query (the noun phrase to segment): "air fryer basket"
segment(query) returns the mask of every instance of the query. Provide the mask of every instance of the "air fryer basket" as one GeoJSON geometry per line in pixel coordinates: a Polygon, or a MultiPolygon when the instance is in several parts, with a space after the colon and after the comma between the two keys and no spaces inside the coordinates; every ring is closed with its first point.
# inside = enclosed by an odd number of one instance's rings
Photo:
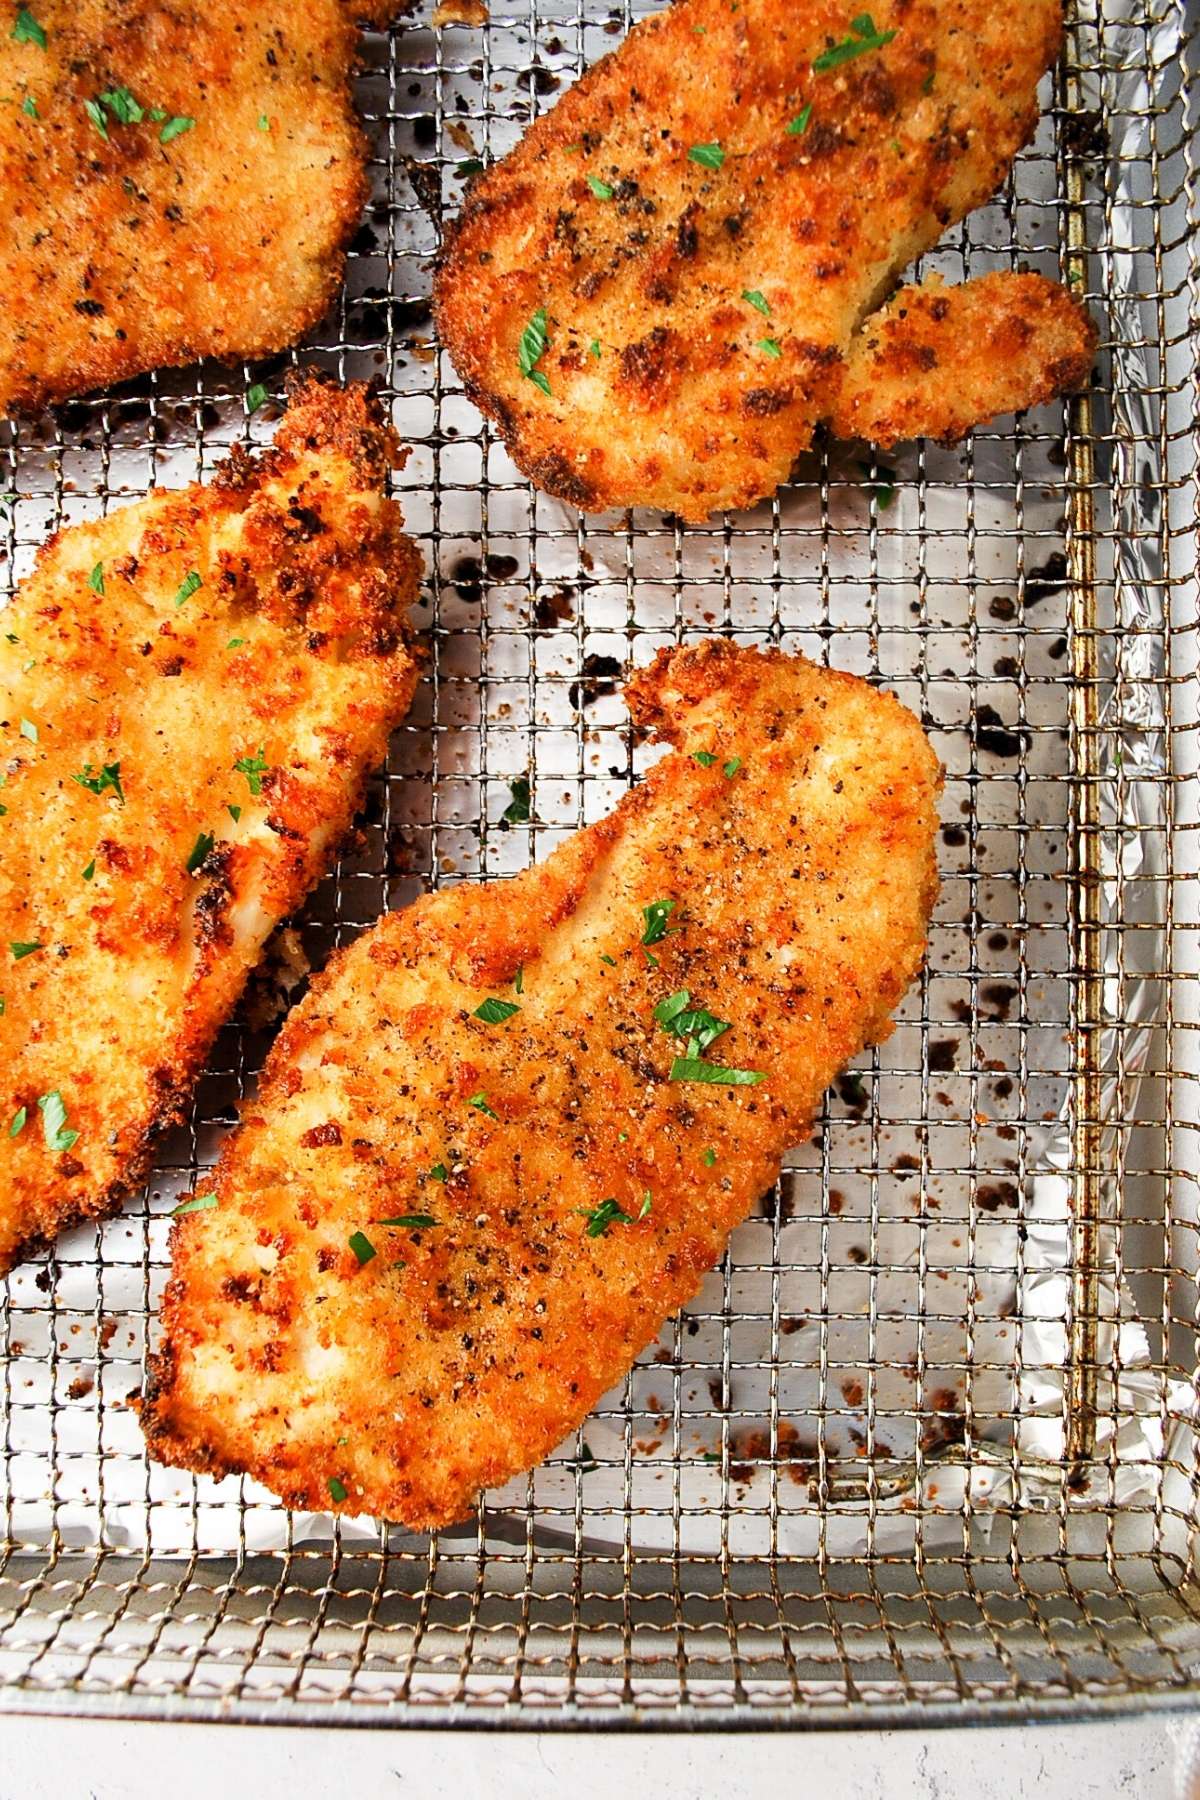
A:
{"type": "Polygon", "coordinates": [[[980,430],[959,448],[823,446],[770,505],[696,529],[648,512],[587,519],[531,490],[466,398],[433,335],[427,297],[438,228],[470,177],[650,6],[579,0],[494,0],[486,28],[432,27],[430,9],[366,41],[359,97],[372,140],[373,194],[337,312],[292,359],[162,374],[0,434],[0,544],[13,582],[56,526],[210,471],[232,442],[267,438],[290,360],[380,381],[412,456],[396,484],[430,576],[417,616],[432,653],[417,702],[373,788],[359,840],[307,907],[214,1056],[142,1199],[10,1276],[0,1332],[0,1702],[11,1709],[330,1722],[667,1725],[881,1723],[1109,1711],[1194,1697],[1200,1622],[1195,1564],[1200,1042],[1196,338],[1200,300],[1197,37],[1183,0],[1078,0],[1038,133],[1005,188],[924,260],[950,277],[1027,264],[1078,285],[1102,329],[1095,384],[1080,398],[980,430]],[[148,1464],[127,1398],[140,1388],[166,1270],[167,1212],[216,1152],[270,1042],[272,1007],[296,971],[430,884],[504,877],[609,809],[654,753],[630,739],[619,677],[663,644],[713,633],[798,650],[885,683],[921,714],[947,770],[940,849],[943,883],[928,965],[889,1042],[831,1089],[816,1130],[687,1311],[547,1465],[486,1499],[473,1522],[435,1536],[287,1512],[252,1482],[196,1480],[148,1464]],[[527,779],[530,820],[504,816],[527,779]],[[260,381],[273,399],[252,413],[245,396],[260,381]]]}

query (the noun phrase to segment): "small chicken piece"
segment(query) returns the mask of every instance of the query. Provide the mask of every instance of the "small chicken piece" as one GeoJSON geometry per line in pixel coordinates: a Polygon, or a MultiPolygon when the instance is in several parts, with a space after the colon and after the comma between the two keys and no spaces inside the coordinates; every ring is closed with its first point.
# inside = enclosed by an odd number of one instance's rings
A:
{"type": "Polygon", "coordinates": [[[177,1119],[218,1028],[230,1013],[267,937],[321,876],[413,691],[417,667],[404,620],[421,572],[419,558],[383,485],[400,448],[370,394],[312,383],[298,392],[270,450],[253,458],[237,450],[210,484],[152,497],[56,535],[0,620],[0,1177],[0,1272],[71,1223],[111,1213],[146,1171],[157,1134],[177,1119]]]}
{"type": "Polygon", "coordinates": [[[255,0],[251,5],[153,4],[148,0],[34,0],[0,31],[0,330],[0,414],[26,410],[152,369],[211,355],[226,359],[255,356],[291,345],[324,315],[342,279],[344,253],[366,200],[365,143],[351,105],[350,81],[358,40],[354,19],[365,12],[380,23],[397,5],[339,0],[255,0]]]}
{"type": "Polygon", "coordinates": [[[890,695],[797,658],[710,642],[661,654],[626,690],[634,720],[676,746],[609,817],[577,834],[541,865],[501,885],[445,889],[382,922],[335,960],[282,1028],[259,1095],[173,1236],[173,1269],[143,1422],[153,1456],[200,1472],[248,1471],[291,1505],[382,1515],[421,1529],[461,1519],[481,1491],[544,1459],[688,1299],[810,1124],[838,1068],[890,1030],[889,1017],[921,963],[936,884],[934,849],[939,767],[916,719],[890,695]]]}
{"type": "Polygon", "coordinates": [[[509,155],[474,181],[443,248],[435,283],[436,319],[469,396],[496,422],[516,463],[537,485],[587,511],[647,504],[698,522],[719,509],[747,507],[775,491],[823,421],[839,432],[865,432],[874,414],[860,396],[878,372],[892,396],[885,417],[912,434],[958,435],[997,412],[1025,406],[1080,385],[1091,363],[1096,333],[1084,308],[1043,276],[1000,275],[964,287],[961,307],[995,326],[966,340],[919,295],[922,353],[904,368],[886,342],[913,289],[877,314],[902,271],[998,187],[1037,122],[1037,83],[1059,50],[1061,0],[998,8],[987,0],[881,0],[874,13],[854,15],[842,0],[682,0],[633,28],[621,49],[595,64],[509,155]],[[878,324],[885,335],[878,365],[864,352],[878,324]]]}

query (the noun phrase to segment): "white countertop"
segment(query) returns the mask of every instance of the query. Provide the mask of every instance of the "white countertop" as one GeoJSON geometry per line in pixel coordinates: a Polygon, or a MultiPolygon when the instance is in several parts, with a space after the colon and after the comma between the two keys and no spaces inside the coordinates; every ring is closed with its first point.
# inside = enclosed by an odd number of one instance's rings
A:
{"type": "Polygon", "coordinates": [[[1122,1723],[898,1733],[827,1733],[787,1735],[623,1736],[188,1726],[9,1717],[0,1722],[0,1800],[289,1800],[368,1800],[392,1794],[432,1800],[613,1800],[616,1795],[661,1793],[670,1800],[772,1800],[796,1791],[828,1800],[1149,1800],[1175,1800],[1174,1753],[1178,1723],[1160,1718],[1122,1723]]]}

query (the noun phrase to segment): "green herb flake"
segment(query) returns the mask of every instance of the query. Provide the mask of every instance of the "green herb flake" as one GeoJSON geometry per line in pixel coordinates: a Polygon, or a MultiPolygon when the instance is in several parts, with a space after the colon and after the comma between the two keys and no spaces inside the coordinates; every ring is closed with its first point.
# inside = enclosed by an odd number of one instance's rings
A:
{"type": "Polygon", "coordinates": [[[97,100],[89,99],[84,102],[84,110],[87,117],[105,141],[109,141],[109,135],[103,109],[97,100]]]}
{"type": "Polygon", "coordinates": [[[119,122],[125,124],[142,122],[146,115],[128,88],[121,85],[99,95],[99,103],[107,108],[119,122]]]}
{"type": "Polygon", "coordinates": [[[741,297],[745,302],[753,307],[764,316],[770,317],[770,307],[760,290],[743,290],[741,297]]]}
{"type": "Polygon", "coordinates": [[[217,1193],[213,1191],[202,1195],[198,1195],[175,1208],[169,1216],[174,1218],[217,1208],[218,1200],[217,1193]]]}
{"type": "Polygon", "coordinates": [[[673,1021],[690,1006],[690,992],[685,989],[672,994],[658,1003],[653,1010],[653,1017],[666,1030],[671,1029],[673,1021]]]}
{"type": "Polygon", "coordinates": [[[705,1166],[711,1168],[716,1162],[716,1152],[710,1146],[704,1153],[702,1160],[705,1166]]]}
{"type": "Polygon", "coordinates": [[[610,1198],[603,1201],[594,1209],[580,1208],[576,1209],[587,1221],[585,1232],[587,1237],[594,1238],[606,1235],[611,1226],[615,1223],[633,1224],[635,1220],[621,1208],[616,1200],[610,1198]]]}
{"type": "Polygon", "coordinates": [[[85,868],[81,871],[82,879],[85,883],[91,883],[95,875],[96,863],[94,857],[85,868]]]}
{"type": "Polygon", "coordinates": [[[935,78],[935,71],[932,67],[928,72],[922,84],[921,92],[924,96],[930,94],[933,90],[935,78]]]}
{"type": "Polygon", "coordinates": [[[232,820],[236,823],[240,820],[242,813],[242,807],[232,804],[227,804],[227,810],[232,820]]]}
{"type": "Polygon", "coordinates": [[[26,95],[22,104],[22,112],[27,116],[36,120],[40,118],[40,116],[36,102],[32,95],[26,95]]]}
{"type": "Polygon", "coordinates": [[[348,1239],[349,1246],[358,1260],[360,1266],[364,1266],[376,1257],[377,1252],[374,1246],[362,1231],[355,1231],[348,1239]]]}
{"type": "Polygon", "coordinates": [[[665,1028],[673,1035],[689,1039],[687,1055],[703,1054],[723,1033],[731,1028],[729,1022],[721,1020],[704,1008],[696,1008],[677,1013],[665,1028]]]}
{"type": "Polygon", "coordinates": [[[501,816],[501,823],[512,825],[529,822],[531,816],[531,792],[530,783],[527,777],[521,776],[509,783],[511,800],[501,816]]]}
{"type": "Polygon", "coordinates": [[[667,921],[677,904],[676,900],[664,900],[650,903],[642,909],[645,922],[645,928],[641,941],[644,946],[650,946],[663,940],[671,929],[676,931],[679,927],[669,927],[667,921]]]}
{"type": "Polygon", "coordinates": [[[226,646],[227,650],[233,650],[244,646],[246,639],[234,636],[229,640],[226,646]]]}
{"type": "Polygon", "coordinates": [[[338,1504],[344,1502],[348,1497],[348,1491],[343,1482],[336,1476],[329,1476],[327,1483],[328,1490],[333,1501],[338,1504]]]}
{"type": "Polygon", "coordinates": [[[814,105],[810,102],[790,121],[787,129],[788,135],[801,136],[808,130],[814,105]]]}
{"type": "Polygon", "coordinates": [[[593,196],[602,201],[609,201],[613,199],[615,191],[613,187],[594,174],[589,174],[586,179],[593,196]]]}
{"type": "Polygon", "coordinates": [[[728,779],[733,779],[737,774],[743,765],[742,760],[739,756],[735,756],[726,762],[723,766],[723,774],[728,779]]]}
{"type": "Polygon", "coordinates": [[[436,1227],[439,1222],[430,1215],[421,1213],[396,1216],[373,1221],[381,1227],[411,1229],[415,1230],[436,1227]]]}
{"type": "Polygon", "coordinates": [[[215,845],[215,835],[208,833],[200,832],[186,862],[186,869],[189,874],[194,874],[200,869],[215,845]]]}
{"type": "Polygon", "coordinates": [[[535,366],[550,346],[547,324],[547,313],[545,308],[538,308],[523,332],[519,343],[518,362],[521,372],[549,396],[551,392],[548,377],[535,366]]]}
{"type": "Polygon", "coordinates": [[[812,64],[813,71],[823,74],[861,55],[884,47],[897,35],[895,29],[882,32],[877,31],[871,15],[863,12],[851,21],[848,36],[824,52],[812,64]]]}
{"type": "Polygon", "coordinates": [[[514,991],[519,995],[523,993],[523,965],[517,968],[514,980],[514,991]]]}
{"type": "Polygon", "coordinates": [[[202,585],[202,578],[196,570],[190,570],[185,577],[178,590],[175,599],[175,609],[181,608],[186,602],[202,585]]]}
{"type": "Polygon", "coordinates": [[[45,49],[47,45],[46,32],[27,8],[23,7],[18,9],[11,36],[18,43],[26,42],[34,44],[40,48],[45,49]]]}
{"type": "Polygon", "coordinates": [[[258,130],[262,132],[269,132],[271,128],[270,124],[270,120],[267,114],[264,113],[259,115],[257,123],[258,130]]]}
{"type": "Polygon", "coordinates": [[[121,779],[121,765],[119,761],[103,766],[98,774],[93,772],[93,765],[89,762],[84,764],[82,772],[73,775],[71,779],[97,796],[110,788],[115,792],[121,805],[125,803],[121,779]]]}
{"type": "Polygon", "coordinates": [[[47,1148],[54,1153],[68,1152],[78,1140],[80,1134],[77,1130],[67,1129],[67,1111],[59,1090],[53,1090],[38,1098],[37,1105],[42,1114],[43,1137],[47,1148]]]}
{"type": "Polygon", "coordinates": [[[39,742],[39,733],[36,724],[25,718],[21,718],[19,725],[19,732],[22,737],[35,744],[39,742]]]}
{"type": "Polygon", "coordinates": [[[447,1167],[443,1162],[433,1164],[429,1171],[429,1177],[434,1180],[441,1183],[445,1183],[448,1178],[448,1171],[447,1167]]]}
{"type": "Polygon", "coordinates": [[[514,1003],[488,996],[475,1011],[472,1016],[487,1024],[498,1024],[503,1023],[521,1010],[519,1006],[514,1003]]]}
{"type": "Polygon", "coordinates": [[[160,142],[165,145],[195,126],[195,118],[188,116],[175,115],[167,119],[160,130],[160,142]]]}
{"type": "Polygon", "coordinates": [[[715,753],[707,751],[700,751],[693,754],[693,760],[700,766],[704,768],[711,767],[718,759],[715,753]]]}
{"type": "Polygon", "coordinates": [[[757,341],[756,347],[762,350],[765,354],[774,359],[780,359],[782,355],[782,350],[778,340],[772,337],[765,337],[757,341]]]}
{"type": "Polygon", "coordinates": [[[265,746],[261,746],[254,756],[247,756],[237,759],[233,766],[235,771],[241,773],[246,777],[251,795],[257,797],[262,794],[263,776],[268,770],[268,765],[265,759],[265,746]]]}
{"type": "Polygon", "coordinates": [[[486,1093],[482,1090],[472,1096],[468,1097],[467,1104],[496,1122],[500,1122],[499,1116],[488,1103],[486,1093]]]}
{"type": "Polygon", "coordinates": [[[601,953],[600,957],[600,961],[609,967],[616,968],[617,966],[616,960],[606,953],[601,953]]]}
{"type": "Polygon", "coordinates": [[[698,1057],[677,1057],[672,1064],[668,1079],[674,1081],[733,1086],[752,1086],[768,1078],[766,1074],[712,1064],[698,1057]]]}
{"type": "Polygon", "coordinates": [[[688,152],[688,159],[711,171],[717,171],[721,169],[725,160],[725,150],[716,142],[693,145],[688,152]]]}
{"type": "Polygon", "coordinates": [[[268,398],[268,392],[266,386],[261,383],[254,383],[246,392],[246,405],[247,415],[251,416],[265,404],[268,398]]]}
{"type": "Polygon", "coordinates": [[[89,588],[97,594],[103,596],[105,591],[103,563],[99,560],[91,570],[88,581],[89,588]]]}
{"type": "Polygon", "coordinates": [[[457,164],[455,172],[457,177],[464,180],[483,172],[485,166],[483,162],[476,158],[467,158],[457,164]]]}
{"type": "Polygon", "coordinates": [[[863,473],[870,481],[867,492],[875,501],[878,510],[885,511],[893,504],[896,496],[896,474],[894,470],[882,464],[876,465],[874,470],[870,462],[860,461],[859,466],[863,473]]]}
{"type": "Polygon", "coordinates": [[[650,1191],[646,1190],[643,1195],[641,1206],[637,1215],[637,1222],[643,1220],[650,1215],[652,1208],[652,1195],[650,1191]]]}
{"type": "Polygon", "coordinates": [[[593,339],[589,347],[589,354],[597,360],[601,360],[601,347],[599,339],[593,339]]]}
{"type": "Polygon", "coordinates": [[[10,941],[9,947],[13,957],[14,961],[19,961],[41,951],[45,946],[39,942],[10,941]]]}
{"type": "Polygon", "coordinates": [[[8,1132],[10,1139],[15,1139],[22,1131],[27,1121],[27,1110],[26,1106],[22,1106],[14,1113],[8,1132]]]}

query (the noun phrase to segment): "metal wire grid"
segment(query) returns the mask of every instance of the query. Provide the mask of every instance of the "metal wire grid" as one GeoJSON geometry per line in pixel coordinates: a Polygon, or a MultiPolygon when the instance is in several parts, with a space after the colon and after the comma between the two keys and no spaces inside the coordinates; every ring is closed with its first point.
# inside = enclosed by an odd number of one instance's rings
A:
{"type": "MultiPolygon", "coordinates": [[[[946,767],[941,900],[929,966],[890,1043],[830,1094],[817,1132],[688,1311],[548,1467],[492,1497],[473,1526],[419,1540],[387,1527],[365,1538],[288,1516],[251,1484],[197,1482],[146,1466],[125,1397],[138,1388],[165,1269],[165,1216],[176,1192],[212,1159],[270,1039],[249,1013],[223,1035],[192,1112],[140,1205],[11,1277],[3,1326],[4,1561],[0,1569],[0,1670],[5,1705],[158,1714],[478,1722],[848,1722],[1104,1708],[1186,1695],[1200,1636],[1189,1535],[1196,1480],[1192,1449],[1145,1453],[1134,1492],[1113,1447],[1128,1410],[1121,1339],[1099,1363],[1099,1261],[1114,1258],[1151,1333],[1150,1381],[1165,1443],[1180,1407],[1169,1383],[1196,1368],[1196,928],[1185,902],[1197,864],[1193,792],[1149,773],[1170,809],[1152,874],[1115,875],[1116,923],[1102,920],[1103,804],[1128,719],[1118,663],[1145,635],[1179,770],[1196,765],[1196,614],[1116,632],[1123,484],[1146,490],[1144,557],[1164,595],[1195,571],[1196,105],[1175,87],[1151,107],[1138,190],[1141,343],[1122,314],[1113,197],[1094,181],[1115,116],[1111,38],[1076,29],[1040,133],[1004,192],[926,260],[954,277],[1020,261],[1081,278],[1107,337],[1101,391],[945,449],[922,443],[889,460],[829,446],[806,460],[790,490],[749,517],[694,531],[657,516],[582,520],[523,484],[432,341],[426,301],[438,212],[455,203],[472,160],[502,153],[558,86],[612,45],[631,17],[574,0],[505,0],[482,35],[412,24],[368,41],[359,98],[374,140],[375,191],[336,315],[300,355],[347,377],[378,375],[413,454],[397,486],[428,561],[429,674],[369,803],[361,837],[297,924],[311,960],[432,882],[505,875],[611,807],[648,757],[627,733],[617,673],[666,642],[714,631],[797,649],[882,680],[920,711],[946,767]],[[1044,1374],[1016,1299],[1027,1292],[1027,1203],[1041,1127],[1068,1093],[1074,1134],[1071,1368],[1064,1405],[1074,1460],[1039,1463],[1019,1438],[1027,1379],[1044,1374]],[[1148,950],[1159,957],[1164,1018],[1140,1092],[1120,1057],[1118,1105],[1101,1130],[1102,944],[1115,944],[1116,1002],[1148,950]],[[1137,349],[1149,366],[1145,441],[1114,431],[1110,404],[1137,349]],[[1012,1496],[980,1504],[971,1477],[986,1463],[1012,1474],[1012,1496]],[[521,776],[531,781],[532,822],[508,826],[502,815],[521,776]],[[1040,1510],[1012,1497],[1030,1474],[1044,1483],[1040,1510]],[[1165,937],[1146,901],[1165,895],[1165,937]]],[[[163,374],[8,434],[7,570],[17,578],[50,528],[210,469],[231,440],[265,438],[271,410],[246,418],[244,387],[280,377],[285,358],[265,368],[163,374]]],[[[1146,64],[1175,0],[1154,0],[1143,27],[1146,64]]]]}

